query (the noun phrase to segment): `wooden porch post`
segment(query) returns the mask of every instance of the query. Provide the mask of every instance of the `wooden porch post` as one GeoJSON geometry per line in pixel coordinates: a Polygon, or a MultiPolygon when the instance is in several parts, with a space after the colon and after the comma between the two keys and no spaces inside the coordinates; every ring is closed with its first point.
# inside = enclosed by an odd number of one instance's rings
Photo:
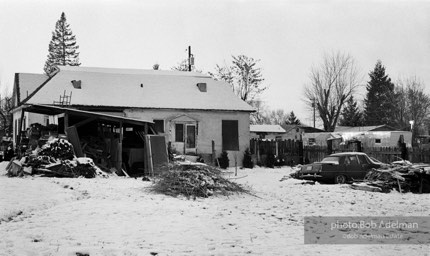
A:
{"type": "Polygon", "coordinates": [[[69,115],[67,111],[64,113],[64,134],[68,134],[66,133],[68,126],[69,128],[69,115]]]}
{"type": "Polygon", "coordinates": [[[213,166],[216,166],[216,157],[215,146],[215,142],[216,141],[212,140],[212,153],[211,157],[212,157],[211,161],[213,166]]]}
{"type": "Polygon", "coordinates": [[[120,131],[118,147],[118,151],[117,166],[117,170],[121,171],[122,167],[122,150],[123,132],[123,123],[124,122],[120,121],[120,125],[119,129],[120,131]]]}
{"type": "Polygon", "coordinates": [[[21,153],[22,153],[20,149],[21,144],[22,128],[23,121],[24,115],[24,108],[22,108],[21,111],[21,115],[18,126],[19,130],[18,128],[18,133],[17,144],[16,148],[18,149],[18,156],[21,157],[21,153]]]}

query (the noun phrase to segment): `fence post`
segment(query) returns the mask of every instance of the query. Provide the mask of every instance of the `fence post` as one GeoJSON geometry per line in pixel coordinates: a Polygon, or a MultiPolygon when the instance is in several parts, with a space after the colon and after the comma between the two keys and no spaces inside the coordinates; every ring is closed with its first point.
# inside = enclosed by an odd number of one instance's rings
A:
{"type": "Polygon", "coordinates": [[[211,158],[213,166],[216,166],[216,158],[215,147],[215,143],[213,139],[211,143],[212,147],[212,156],[211,154],[212,160],[211,158]]]}

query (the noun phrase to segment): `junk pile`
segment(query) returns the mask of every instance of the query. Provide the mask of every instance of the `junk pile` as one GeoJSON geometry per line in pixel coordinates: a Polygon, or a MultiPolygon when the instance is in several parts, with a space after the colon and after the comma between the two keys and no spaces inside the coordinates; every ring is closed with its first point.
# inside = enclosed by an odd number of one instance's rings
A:
{"type": "Polygon", "coordinates": [[[32,151],[27,151],[20,160],[15,159],[11,160],[6,169],[8,176],[12,177],[28,175],[38,175],[52,177],[68,177],[73,178],[78,177],[93,178],[97,176],[107,177],[108,175],[97,167],[91,158],[76,158],[74,153],[72,144],[66,140],[61,138],[55,138],[45,143],[42,147],[38,147],[32,151]]]}
{"type": "Polygon", "coordinates": [[[407,192],[418,193],[430,193],[430,165],[405,163],[399,164],[393,164],[387,168],[373,169],[369,171],[365,177],[363,182],[359,183],[354,183],[350,186],[354,189],[364,190],[378,192],[383,192],[387,193],[393,190],[397,190],[401,193],[407,192]]]}
{"type": "Polygon", "coordinates": [[[152,188],[153,191],[173,196],[183,195],[189,198],[203,197],[205,198],[217,194],[227,195],[233,193],[248,193],[248,191],[240,185],[234,182],[228,180],[222,176],[222,173],[219,169],[202,164],[186,164],[182,165],[178,164],[170,167],[168,171],[164,172],[155,182],[152,188]]]}

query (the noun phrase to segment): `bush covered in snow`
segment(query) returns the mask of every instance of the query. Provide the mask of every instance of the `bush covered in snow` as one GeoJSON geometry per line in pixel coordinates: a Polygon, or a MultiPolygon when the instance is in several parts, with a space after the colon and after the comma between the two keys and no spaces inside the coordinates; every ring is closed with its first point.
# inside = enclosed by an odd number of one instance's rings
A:
{"type": "Polygon", "coordinates": [[[254,166],[254,164],[252,160],[252,155],[249,149],[250,148],[247,148],[244,153],[243,163],[243,167],[246,168],[250,168],[251,170],[254,166]]]}
{"type": "Polygon", "coordinates": [[[225,151],[224,150],[221,154],[220,158],[218,158],[219,166],[224,169],[227,169],[229,166],[229,162],[228,153],[225,151]]]}

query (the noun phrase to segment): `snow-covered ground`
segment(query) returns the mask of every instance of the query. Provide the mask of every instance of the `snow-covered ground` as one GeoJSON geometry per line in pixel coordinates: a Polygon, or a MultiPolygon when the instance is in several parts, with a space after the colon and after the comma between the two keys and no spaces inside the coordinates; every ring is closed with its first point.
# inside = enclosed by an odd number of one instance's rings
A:
{"type": "Polygon", "coordinates": [[[190,200],[155,194],[149,191],[151,183],[139,179],[115,177],[111,178],[77,179],[31,177],[11,178],[4,176],[5,163],[0,163],[0,255],[197,255],[427,255],[430,250],[430,245],[316,245],[304,244],[303,216],[430,216],[430,195],[390,193],[386,194],[354,190],[347,185],[309,185],[293,179],[279,181],[292,170],[288,167],[273,169],[258,168],[238,170],[238,176],[230,175],[237,182],[251,187],[254,195],[243,194],[226,197],[221,196],[204,199],[190,200]]]}

